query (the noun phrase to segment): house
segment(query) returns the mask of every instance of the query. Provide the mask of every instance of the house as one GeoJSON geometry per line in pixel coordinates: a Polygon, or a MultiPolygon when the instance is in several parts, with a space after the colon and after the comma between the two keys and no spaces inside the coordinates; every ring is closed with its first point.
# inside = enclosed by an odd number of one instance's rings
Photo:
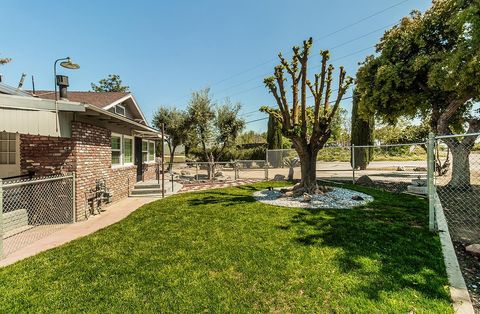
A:
{"type": "Polygon", "coordinates": [[[76,220],[85,220],[85,196],[95,185],[97,180],[104,180],[107,186],[113,193],[113,201],[127,197],[136,182],[155,179],[158,175],[158,165],[156,161],[157,146],[162,142],[160,133],[149,126],[132,93],[103,92],[61,92],[59,101],[54,101],[55,93],[48,91],[37,91],[33,94],[18,90],[0,83],[0,178],[4,179],[19,176],[30,175],[41,176],[75,172],[76,176],[75,188],[76,192],[75,206],[76,210],[76,220]]]}

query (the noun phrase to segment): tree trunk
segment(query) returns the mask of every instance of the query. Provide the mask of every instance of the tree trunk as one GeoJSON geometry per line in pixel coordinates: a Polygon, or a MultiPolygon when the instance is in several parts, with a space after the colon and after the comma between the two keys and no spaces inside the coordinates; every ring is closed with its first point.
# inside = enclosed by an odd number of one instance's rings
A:
{"type": "Polygon", "coordinates": [[[457,189],[470,189],[470,162],[469,158],[471,150],[458,143],[454,143],[451,141],[445,141],[449,147],[452,154],[452,176],[448,186],[457,189]]]}
{"type": "Polygon", "coordinates": [[[301,166],[301,180],[300,185],[306,192],[310,193],[314,193],[317,188],[318,188],[316,180],[316,170],[317,160],[318,151],[312,151],[305,147],[299,155],[301,166]]]}

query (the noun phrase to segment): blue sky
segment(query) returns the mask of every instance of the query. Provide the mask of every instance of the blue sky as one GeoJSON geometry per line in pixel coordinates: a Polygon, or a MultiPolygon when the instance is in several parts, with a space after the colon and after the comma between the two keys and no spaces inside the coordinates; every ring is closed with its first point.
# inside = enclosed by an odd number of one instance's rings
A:
{"type": "MultiPolygon", "coordinates": [[[[243,117],[248,121],[264,118],[264,114],[255,111],[262,105],[273,105],[273,98],[262,85],[263,77],[272,72],[278,51],[288,52],[292,46],[311,36],[314,40],[311,67],[319,64],[317,53],[320,49],[331,49],[332,61],[336,66],[344,65],[349,75],[354,76],[359,62],[374,51],[373,46],[387,28],[414,9],[425,10],[430,6],[430,0],[316,0],[253,0],[229,1],[223,0],[183,1],[23,1],[3,0],[0,15],[0,57],[10,57],[14,61],[0,68],[6,83],[16,86],[22,73],[28,74],[24,88],[31,89],[30,76],[35,75],[36,89],[53,89],[53,63],[56,58],[68,56],[81,65],[81,69],[75,71],[63,70],[58,71],[70,77],[70,90],[90,90],[90,84],[110,74],[119,74],[125,84],[129,86],[149,120],[158,106],[165,105],[186,108],[190,92],[209,86],[215,99],[220,102],[226,97],[243,105],[243,117]]],[[[247,124],[248,128],[263,132],[266,128],[266,120],[247,124]]],[[[349,111],[352,101],[346,100],[342,105],[349,111]]]]}

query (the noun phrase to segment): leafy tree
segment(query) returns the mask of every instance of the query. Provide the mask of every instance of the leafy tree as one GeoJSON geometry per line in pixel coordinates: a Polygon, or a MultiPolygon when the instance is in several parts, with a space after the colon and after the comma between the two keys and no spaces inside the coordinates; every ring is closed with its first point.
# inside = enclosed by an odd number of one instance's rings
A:
{"type": "Polygon", "coordinates": [[[275,119],[273,115],[269,115],[267,133],[267,137],[268,149],[281,149],[282,147],[282,135],[281,124],[275,119]]]}
{"type": "MultiPolygon", "coordinates": [[[[357,90],[359,91],[361,108],[365,108],[364,116],[375,114],[386,122],[394,122],[402,115],[411,118],[417,116],[430,120],[431,128],[441,135],[467,132],[474,133],[480,131],[480,119],[471,113],[472,103],[480,98],[480,44],[480,2],[476,0],[434,0],[431,8],[422,14],[415,10],[410,16],[402,19],[401,23],[386,32],[377,47],[378,55],[368,57],[359,70],[357,76],[357,90]]],[[[462,188],[470,186],[469,154],[476,140],[476,135],[462,138],[452,138],[444,140],[452,152],[453,162],[452,177],[449,183],[452,187],[462,188]]]]}
{"type": "MultiPolygon", "coordinates": [[[[359,100],[358,93],[354,90],[352,107],[351,138],[351,144],[358,146],[374,145],[374,133],[375,123],[373,115],[367,118],[360,115],[358,106],[359,100]]],[[[355,162],[355,165],[352,164],[356,169],[365,170],[370,162],[373,158],[373,147],[359,147],[354,149],[353,154],[355,162]]]]}
{"type": "Polygon", "coordinates": [[[267,142],[264,133],[258,133],[252,130],[246,132],[244,132],[238,136],[237,140],[237,144],[239,145],[252,144],[264,144],[267,142]]]}
{"type": "Polygon", "coordinates": [[[293,47],[293,56],[290,63],[279,53],[280,65],[275,67],[274,75],[265,79],[264,83],[275,99],[279,109],[265,106],[260,110],[271,114],[282,126],[282,134],[291,140],[293,145],[299,156],[301,165],[301,181],[298,187],[298,191],[315,192],[317,188],[316,173],[317,157],[318,153],[328,141],[332,133],[332,122],[339,108],[342,98],[352,82],[351,77],[346,77],[346,73],[343,67],[340,68],[337,95],[333,103],[329,102],[332,91],[333,72],[334,68],[331,64],[327,66],[329,55],[329,51],[321,51],[322,61],[320,73],[315,75],[312,83],[308,78],[308,59],[313,40],[311,38],[303,42],[303,47],[293,47]],[[308,110],[307,101],[307,89],[313,97],[313,107],[308,110]],[[287,93],[285,70],[290,77],[291,91],[287,93]],[[291,100],[287,100],[287,95],[291,95],[291,100]]]}
{"type": "Polygon", "coordinates": [[[223,105],[217,105],[213,102],[209,88],[193,93],[187,109],[188,115],[187,123],[192,129],[196,140],[199,144],[204,160],[210,162],[209,173],[209,179],[211,179],[215,169],[214,163],[220,160],[228,148],[235,145],[236,139],[245,126],[245,121],[238,117],[241,108],[241,104],[232,104],[227,100],[223,105]]]}
{"type": "Polygon", "coordinates": [[[93,83],[91,83],[91,87],[94,92],[128,92],[129,90],[129,86],[126,86],[122,85],[122,80],[121,80],[119,75],[115,74],[110,74],[107,78],[101,79],[98,83],[98,85],[93,83]]]}
{"type": "Polygon", "coordinates": [[[153,126],[160,130],[163,123],[164,125],[165,132],[168,136],[167,144],[170,152],[169,167],[171,168],[173,163],[175,152],[177,147],[185,143],[188,135],[188,129],[187,120],[188,116],[187,113],[176,108],[160,107],[154,114],[152,122],[153,126]]]}

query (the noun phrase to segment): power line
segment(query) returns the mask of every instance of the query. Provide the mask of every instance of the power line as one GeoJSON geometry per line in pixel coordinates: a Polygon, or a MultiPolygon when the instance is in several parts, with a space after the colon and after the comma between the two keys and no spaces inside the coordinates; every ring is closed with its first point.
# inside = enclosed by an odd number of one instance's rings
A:
{"type": "MultiPolygon", "coordinates": [[[[253,123],[256,122],[266,120],[269,118],[267,117],[263,118],[261,118],[245,122],[245,124],[253,123]]],[[[352,96],[348,96],[350,97],[343,98],[342,101],[346,100],[351,99],[354,97],[352,96]]],[[[309,98],[308,96],[307,98],[309,98]]]]}
{"type": "MultiPolygon", "coordinates": [[[[363,22],[381,14],[398,6],[399,6],[411,0],[403,0],[397,3],[375,12],[354,22],[347,25],[325,35],[315,38],[315,40],[324,39],[330,37],[347,29],[357,25],[363,22]]],[[[276,57],[269,60],[261,63],[246,70],[237,73],[227,77],[210,85],[211,86],[215,86],[219,84],[229,80],[240,75],[247,73],[264,65],[276,60],[276,57]]],[[[172,103],[190,96],[191,95],[185,95],[180,98],[174,99],[172,103]]],[[[286,55],[292,54],[289,51],[286,55]]],[[[366,36],[368,35],[363,35],[366,36]]]]}

